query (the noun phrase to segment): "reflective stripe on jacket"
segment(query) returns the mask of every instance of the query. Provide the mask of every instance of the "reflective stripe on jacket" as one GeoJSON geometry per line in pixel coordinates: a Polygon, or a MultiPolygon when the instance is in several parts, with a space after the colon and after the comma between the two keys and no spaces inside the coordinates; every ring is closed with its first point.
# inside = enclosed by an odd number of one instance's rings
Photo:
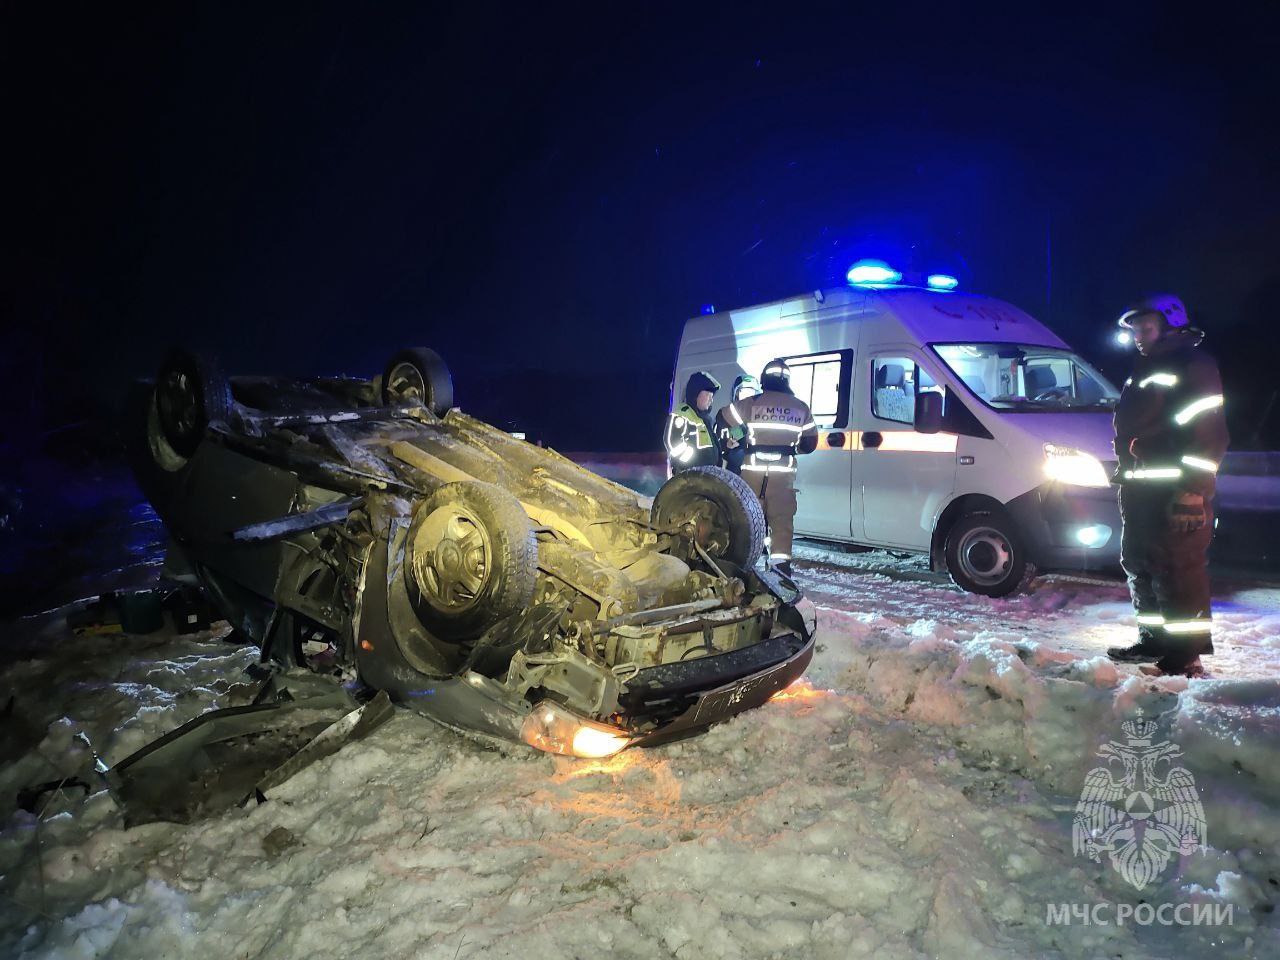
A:
{"type": "Polygon", "coordinates": [[[668,455],[674,468],[720,464],[720,449],[706,422],[693,407],[683,402],[670,416],[664,440],[668,455]]]}
{"type": "Polygon", "coordinates": [[[746,443],[746,455],[742,468],[743,472],[792,473],[796,470],[796,455],[812,452],[817,446],[818,433],[808,405],[791,394],[780,391],[766,391],[758,395],[738,400],[724,408],[722,412],[733,438],[746,443]]]}
{"type": "Polygon", "coordinates": [[[1229,439],[1223,407],[1223,388],[1217,364],[1211,356],[1197,348],[1203,335],[1190,328],[1165,332],[1148,357],[1138,357],[1132,377],[1125,384],[1114,414],[1115,450],[1119,464],[1117,479],[1122,483],[1159,484],[1211,497],[1215,489],[1215,476],[1228,447],[1229,439]]]}

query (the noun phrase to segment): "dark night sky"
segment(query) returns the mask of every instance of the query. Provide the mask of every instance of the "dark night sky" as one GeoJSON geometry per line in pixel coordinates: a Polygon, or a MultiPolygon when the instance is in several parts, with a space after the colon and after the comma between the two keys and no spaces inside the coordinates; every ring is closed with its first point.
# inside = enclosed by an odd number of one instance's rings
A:
{"type": "MultiPolygon", "coordinates": [[[[602,4],[591,6],[466,4],[456,6],[103,5],[25,13],[6,3],[3,48],[8,126],[10,266],[5,307],[12,320],[0,371],[32,434],[103,408],[128,378],[149,373],[171,342],[212,349],[231,372],[376,372],[396,346],[424,342],[447,355],[465,408],[530,428],[564,448],[652,448],[680,323],[703,303],[734,307],[838,282],[855,256],[915,246],[923,266],[954,265],[968,287],[1018,302],[1122,377],[1126,361],[1106,348],[1114,318],[1132,297],[1161,288],[1181,293],[1227,369],[1237,444],[1245,446],[1275,385],[1271,304],[1280,294],[1280,177],[1275,24],[1225,8],[1125,5],[1122,12],[1065,15],[952,6],[945,13],[845,4],[820,8],[602,4]]],[[[1280,412],[1262,430],[1262,443],[1280,444],[1280,412]]]]}

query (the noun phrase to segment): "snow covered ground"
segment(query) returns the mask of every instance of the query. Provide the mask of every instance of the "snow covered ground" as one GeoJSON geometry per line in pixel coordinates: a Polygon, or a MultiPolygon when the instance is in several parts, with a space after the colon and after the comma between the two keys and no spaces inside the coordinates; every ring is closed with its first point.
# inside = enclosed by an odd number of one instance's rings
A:
{"type": "Polygon", "coordinates": [[[69,638],[58,614],[10,628],[21,654],[2,672],[0,690],[31,723],[6,725],[0,783],[0,956],[43,957],[588,957],[1070,957],[1280,957],[1280,762],[1280,588],[1242,584],[1220,588],[1214,680],[1148,680],[1104,660],[1103,647],[1129,638],[1134,627],[1119,585],[1046,579],[1026,596],[997,601],[960,594],[907,559],[801,549],[800,577],[819,609],[820,649],[806,678],[761,709],[681,743],[589,763],[478,745],[403,710],[366,741],[319,762],[270,794],[269,802],[188,826],[157,824],[127,829],[106,792],[54,797],[42,818],[11,808],[18,787],[85,769],[88,757],[74,734],[83,730],[110,762],[225,698],[254,656],[217,636],[69,638]],[[1071,821],[1086,772],[1139,706],[1183,749],[1207,816],[1207,848],[1181,857],[1140,893],[1108,866],[1073,854],[1071,821]],[[1144,903],[1231,905],[1230,925],[1117,924],[1115,909],[1144,903]],[[1048,904],[1112,905],[1108,924],[1048,923],[1048,904]],[[263,839],[281,827],[297,842],[286,850],[263,839]]]}

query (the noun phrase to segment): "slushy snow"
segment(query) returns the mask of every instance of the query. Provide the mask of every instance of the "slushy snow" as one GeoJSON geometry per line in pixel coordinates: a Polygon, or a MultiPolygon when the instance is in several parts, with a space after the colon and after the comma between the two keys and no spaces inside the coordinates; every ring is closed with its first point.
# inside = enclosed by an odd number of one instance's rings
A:
{"type": "Polygon", "coordinates": [[[71,639],[59,613],[20,626],[23,655],[7,666],[0,689],[28,719],[29,741],[10,730],[11,754],[0,775],[0,957],[465,958],[1065,957],[1280,956],[1274,905],[1280,892],[1280,588],[1242,586],[1221,598],[1211,680],[1150,679],[1105,660],[1105,646],[1129,641],[1135,628],[1121,588],[1113,584],[1042,580],[1029,594],[1000,601],[965,595],[887,556],[848,555],[807,547],[798,570],[819,615],[819,648],[807,676],[768,704],[685,742],[584,762],[479,744],[402,709],[368,739],[316,764],[271,793],[267,802],[187,826],[155,824],[126,829],[111,797],[99,787],[51,796],[41,817],[12,808],[19,787],[88,769],[82,731],[111,763],[203,710],[223,705],[257,651],[230,646],[219,635],[71,639]],[[1154,886],[1136,892],[1107,864],[1072,854],[1071,823],[1084,776],[1140,706],[1182,750],[1206,811],[1208,847],[1174,860],[1154,886]],[[1230,905],[1231,925],[1174,926],[1127,924],[1047,923],[1048,905],[1141,904],[1230,905]]]}

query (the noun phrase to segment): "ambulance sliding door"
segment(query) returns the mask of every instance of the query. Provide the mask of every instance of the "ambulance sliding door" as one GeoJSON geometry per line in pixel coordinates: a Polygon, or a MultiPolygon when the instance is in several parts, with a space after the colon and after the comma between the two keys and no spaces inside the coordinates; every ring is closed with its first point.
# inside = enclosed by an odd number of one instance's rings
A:
{"type": "Polygon", "coordinates": [[[856,398],[858,434],[853,461],[853,481],[861,491],[860,541],[927,551],[932,535],[932,522],[941,503],[946,502],[954,486],[957,463],[957,434],[946,431],[926,435],[915,430],[914,409],[916,392],[944,392],[927,360],[917,349],[900,347],[866,348],[862,362],[870,374],[870,395],[856,398]]]}
{"type": "Polygon", "coordinates": [[[811,454],[799,457],[797,480],[797,512],[795,518],[796,534],[845,540],[851,536],[851,502],[852,470],[848,432],[854,353],[852,348],[822,353],[785,357],[790,368],[793,393],[808,404],[819,431],[819,447],[811,454]]]}

